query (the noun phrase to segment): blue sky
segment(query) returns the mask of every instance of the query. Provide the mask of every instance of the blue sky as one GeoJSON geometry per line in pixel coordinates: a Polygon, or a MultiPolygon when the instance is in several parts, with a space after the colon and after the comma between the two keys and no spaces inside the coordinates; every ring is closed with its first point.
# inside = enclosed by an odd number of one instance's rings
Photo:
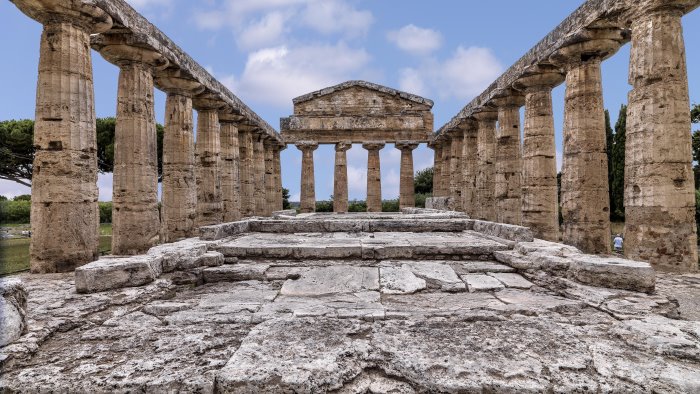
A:
{"type": "MultiPolygon", "coordinates": [[[[362,79],[415,93],[434,100],[435,127],[440,127],[583,2],[554,0],[523,1],[517,0],[494,0],[488,1],[442,0],[433,2],[384,0],[127,0],[234,92],[275,128],[279,129],[279,118],[292,114],[292,97],[351,79],[362,79]]],[[[21,13],[9,1],[0,1],[0,47],[7,57],[0,64],[0,119],[33,118],[39,41],[42,26],[21,13]]],[[[605,103],[615,121],[620,105],[627,101],[628,44],[603,65],[605,103]]],[[[97,117],[113,116],[115,112],[118,69],[93,52],[96,105],[97,117]]],[[[700,32],[700,10],[684,17],[691,102],[700,102],[700,48],[697,42],[700,32]]],[[[315,153],[317,200],[328,198],[333,191],[333,146],[321,146],[315,153]]],[[[381,152],[383,199],[398,197],[400,152],[388,144],[381,152]]],[[[350,198],[364,199],[366,184],[366,151],[355,145],[348,153],[350,198]]],[[[297,200],[299,192],[301,152],[291,145],[282,155],[283,184],[297,200]]],[[[559,158],[561,154],[564,84],[555,89],[553,97],[559,158]]],[[[414,152],[416,170],[432,165],[432,151],[423,146],[414,152]]],[[[10,196],[29,192],[25,187],[0,180],[0,194],[10,196]]],[[[99,178],[100,200],[111,200],[111,174],[99,178]]],[[[156,91],[156,120],[163,123],[165,95],[156,91]]]]}

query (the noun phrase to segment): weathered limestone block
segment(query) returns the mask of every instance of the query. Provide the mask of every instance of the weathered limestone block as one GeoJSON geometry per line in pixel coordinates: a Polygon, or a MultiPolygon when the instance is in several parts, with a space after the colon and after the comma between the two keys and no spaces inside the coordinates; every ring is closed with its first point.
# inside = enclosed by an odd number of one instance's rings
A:
{"type": "Polygon", "coordinates": [[[266,278],[265,272],[270,268],[270,264],[257,264],[242,264],[228,265],[204,269],[202,272],[204,280],[207,283],[244,281],[255,280],[265,280],[266,278]]]}
{"type": "Polygon", "coordinates": [[[254,204],[254,211],[256,216],[266,216],[266,159],[264,143],[265,139],[261,134],[255,134],[253,141],[253,174],[252,174],[254,189],[253,188],[254,204]]]}
{"type": "Polygon", "coordinates": [[[533,283],[529,281],[519,274],[515,273],[508,273],[500,272],[502,273],[494,272],[489,272],[488,275],[495,278],[508,288],[525,289],[529,289],[533,287],[533,283]]]}
{"type": "Polygon", "coordinates": [[[495,146],[496,124],[498,117],[498,112],[486,109],[484,111],[478,112],[473,115],[477,121],[477,158],[476,197],[478,208],[474,217],[472,218],[491,221],[496,221],[495,194],[495,146]]]}
{"type": "Polygon", "coordinates": [[[274,151],[278,143],[271,141],[265,141],[264,146],[264,155],[265,177],[264,191],[265,201],[263,216],[271,217],[274,210],[276,191],[276,187],[274,161],[274,151]]]}
{"type": "Polygon", "coordinates": [[[34,133],[35,155],[33,165],[31,223],[30,269],[34,273],[69,272],[76,267],[94,260],[98,255],[98,229],[99,225],[94,97],[90,39],[90,34],[109,30],[112,25],[111,17],[93,4],[64,3],[47,5],[41,2],[18,0],[13,2],[19,9],[44,24],[40,45],[34,133]]]}
{"type": "Polygon", "coordinates": [[[610,249],[610,235],[608,177],[605,125],[601,72],[601,60],[619,49],[621,39],[620,31],[612,30],[590,31],[596,38],[563,48],[552,58],[565,66],[566,74],[565,113],[564,136],[564,151],[561,180],[561,206],[564,223],[563,242],[575,246],[587,253],[607,253],[610,249]]]}
{"type": "Polygon", "coordinates": [[[487,291],[498,291],[504,289],[505,287],[499,280],[494,277],[488,275],[480,274],[467,274],[461,276],[467,286],[470,293],[487,291]]]}
{"type": "Polygon", "coordinates": [[[234,235],[246,232],[248,232],[250,222],[247,219],[242,221],[232,222],[209,226],[204,226],[199,228],[200,236],[201,240],[209,240],[207,241],[222,239],[234,235]]]}
{"type": "Polygon", "coordinates": [[[367,180],[367,197],[366,201],[367,207],[367,212],[382,212],[381,177],[381,168],[379,152],[386,144],[383,142],[369,142],[362,144],[362,147],[368,151],[367,180]]]}
{"type": "Polygon", "coordinates": [[[154,100],[154,69],[167,66],[168,62],[158,52],[122,44],[123,40],[115,40],[117,43],[103,47],[100,53],[107,60],[119,66],[119,73],[114,154],[113,195],[113,215],[112,253],[116,255],[134,255],[146,252],[150,247],[156,245],[160,239],[160,219],[158,207],[158,190],[157,143],[154,100]]]}
{"type": "Polygon", "coordinates": [[[412,294],[418,291],[426,289],[427,285],[425,280],[414,275],[414,274],[409,268],[388,266],[390,267],[380,267],[380,278],[381,292],[384,294],[412,294]]]}
{"type": "Polygon", "coordinates": [[[175,271],[187,270],[204,266],[209,266],[210,259],[202,258],[208,251],[208,243],[195,238],[191,238],[172,243],[159,245],[150,249],[146,255],[162,258],[162,272],[167,273],[175,271]]]}
{"type": "Polygon", "coordinates": [[[295,280],[290,279],[285,282],[280,292],[281,295],[290,296],[317,296],[338,293],[351,293],[363,291],[377,291],[380,289],[379,280],[379,269],[375,267],[332,266],[311,269],[302,273],[300,278],[295,280]]]}
{"type": "Polygon", "coordinates": [[[197,199],[194,166],[194,145],[192,96],[201,91],[201,86],[198,82],[188,79],[170,76],[160,76],[156,78],[156,83],[167,92],[165,120],[163,142],[163,164],[161,208],[163,242],[171,242],[190,237],[193,233],[197,199]]]}
{"type": "Polygon", "coordinates": [[[529,242],[533,241],[534,237],[531,229],[521,226],[477,220],[473,221],[473,230],[479,232],[511,241],[522,242],[529,242]]]}
{"type": "Polygon", "coordinates": [[[648,263],[640,262],[624,259],[609,257],[602,257],[586,255],[579,255],[572,258],[569,270],[569,275],[575,280],[588,285],[650,293],[654,291],[656,278],[655,272],[648,263]]]}
{"type": "Polygon", "coordinates": [[[697,237],[695,219],[695,201],[692,165],[690,125],[688,116],[689,100],[685,47],[682,29],[682,10],[662,1],[649,1],[637,14],[631,15],[632,47],[630,60],[629,81],[633,88],[629,95],[625,172],[625,254],[634,259],[648,261],[657,269],[675,271],[698,271],[697,237]]]}
{"type": "Polygon", "coordinates": [[[223,219],[223,207],[221,183],[221,151],[220,128],[218,113],[219,109],[223,107],[224,103],[212,98],[198,96],[194,100],[194,105],[198,112],[197,129],[197,137],[195,145],[195,167],[197,190],[197,217],[195,223],[197,227],[221,223],[223,219]]]}
{"type": "Polygon", "coordinates": [[[301,191],[300,192],[300,213],[306,213],[315,212],[315,206],[316,202],[315,193],[315,182],[314,171],[313,152],[318,148],[318,144],[314,142],[303,142],[295,144],[297,148],[302,151],[301,191]]]}
{"type": "Polygon", "coordinates": [[[286,149],[286,145],[284,145],[274,150],[273,156],[275,173],[275,186],[276,190],[275,195],[275,203],[273,213],[281,211],[284,209],[283,202],[283,191],[281,169],[281,160],[280,155],[281,151],[286,149]]]}
{"type": "Polygon", "coordinates": [[[21,280],[14,278],[0,278],[0,347],[3,347],[15,341],[27,332],[27,290],[21,280]]]}
{"type": "Polygon", "coordinates": [[[352,149],[352,144],[348,142],[340,142],[335,145],[335,159],[334,182],[333,207],[335,213],[345,213],[348,209],[348,195],[347,160],[347,150],[352,149]]]}
{"type": "Polygon", "coordinates": [[[415,275],[425,280],[429,288],[437,288],[446,292],[465,292],[466,288],[465,284],[449,265],[436,262],[409,262],[402,263],[401,267],[411,271],[415,275]]]}
{"type": "Polygon", "coordinates": [[[508,96],[495,99],[494,104],[498,106],[498,131],[496,135],[494,195],[496,202],[496,221],[520,226],[522,222],[521,180],[522,174],[520,137],[520,118],[519,109],[524,103],[524,97],[509,91],[508,96]]]}
{"type": "Polygon", "coordinates": [[[140,286],[154,281],[162,272],[162,266],[163,258],[159,256],[143,255],[137,255],[128,257],[110,256],[103,257],[96,261],[78,268],[75,272],[75,284],[77,293],[91,293],[120,288],[140,286]]]}
{"type": "Polygon", "coordinates": [[[477,195],[477,164],[478,160],[477,133],[477,123],[472,119],[467,119],[462,122],[463,131],[462,152],[462,170],[461,203],[462,211],[466,212],[470,217],[475,218],[478,210],[477,195]]]}
{"type": "Polygon", "coordinates": [[[451,197],[430,197],[426,199],[426,208],[431,209],[443,211],[449,211],[451,203],[450,202],[451,197]]]}
{"type": "Polygon", "coordinates": [[[442,145],[432,145],[432,144],[428,146],[434,150],[434,155],[433,178],[433,197],[436,197],[440,195],[440,180],[439,178],[441,173],[442,163],[442,145]]]}
{"type": "Polygon", "coordinates": [[[565,77],[556,69],[537,69],[534,74],[523,77],[516,82],[515,87],[524,91],[525,95],[525,121],[523,134],[522,193],[522,224],[532,229],[536,237],[552,241],[559,241],[559,209],[557,183],[555,132],[552,105],[551,89],[561,83],[565,77]]]}
{"type": "Polygon", "coordinates": [[[221,179],[223,214],[223,222],[231,222],[240,220],[241,214],[239,165],[240,161],[239,152],[239,142],[238,129],[233,121],[225,114],[219,113],[220,127],[221,132],[220,136],[221,150],[221,179]]]}
{"type": "Polygon", "coordinates": [[[395,147],[401,151],[400,178],[400,192],[399,201],[400,209],[407,208],[415,206],[414,166],[413,165],[413,151],[420,145],[416,142],[404,141],[395,142],[395,147]]]}
{"type": "Polygon", "coordinates": [[[241,213],[241,217],[249,217],[254,216],[254,212],[255,208],[254,203],[253,158],[253,134],[251,130],[244,128],[240,128],[239,131],[240,181],[240,185],[241,191],[240,195],[241,213]]]}
{"type": "Polygon", "coordinates": [[[450,138],[450,153],[449,162],[450,168],[449,172],[450,176],[448,182],[450,202],[451,204],[450,209],[456,211],[463,211],[462,206],[462,197],[461,195],[463,182],[462,163],[463,159],[462,155],[463,131],[458,129],[451,133],[450,138]]]}
{"type": "Polygon", "coordinates": [[[441,170],[438,178],[440,183],[439,188],[440,193],[437,197],[450,197],[450,193],[451,163],[451,145],[450,140],[446,139],[442,141],[443,147],[441,151],[441,170]]]}

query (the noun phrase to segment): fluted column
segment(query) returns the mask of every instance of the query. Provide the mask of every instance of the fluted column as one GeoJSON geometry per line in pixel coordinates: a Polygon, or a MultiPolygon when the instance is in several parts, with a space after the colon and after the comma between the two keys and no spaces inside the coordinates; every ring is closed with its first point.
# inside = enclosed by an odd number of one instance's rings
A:
{"type": "Polygon", "coordinates": [[[433,180],[433,188],[432,197],[438,197],[440,192],[439,188],[440,186],[440,177],[442,161],[441,162],[442,156],[442,146],[435,144],[429,146],[434,152],[433,180]]]}
{"type": "Polygon", "coordinates": [[[313,153],[318,147],[318,143],[312,142],[301,142],[296,144],[297,148],[302,151],[302,168],[301,175],[300,206],[300,213],[308,213],[315,212],[316,206],[314,168],[313,153]]]}
{"type": "Polygon", "coordinates": [[[223,107],[224,103],[214,98],[196,97],[193,102],[198,112],[197,129],[195,148],[195,167],[197,190],[197,217],[195,223],[196,227],[218,224],[223,221],[223,205],[221,183],[221,151],[220,128],[218,113],[219,109],[223,107]]]}
{"type": "MultiPolygon", "coordinates": [[[[608,163],[606,151],[606,135],[601,73],[601,62],[604,57],[616,51],[620,44],[616,41],[608,39],[593,39],[561,49],[556,56],[563,58],[562,63],[566,71],[566,78],[564,138],[564,148],[561,181],[561,205],[563,220],[563,241],[578,248],[587,253],[610,253],[610,232],[608,180],[608,163]]],[[[609,34],[602,30],[601,34],[609,34]]]]}
{"type": "Polygon", "coordinates": [[[283,145],[274,150],[273,157],[274,161],[275,175],[275,211],[280,211],[284,209],[283,204],[283,190],[281,172],[281,160],[280,155],[281,151],[286,150],[286,145],[283,145]]]}
{"type": "Polygon", "coordinates": [[[451,143],[449,139],[441,141],[442,145],[441,156],[441,169],[439,177],[439,190],[440,192],[439,197],[450,197],[450,191],[449,187],[450,183],[451,157],[451,143]]]}
{"type": "Polygon", "coordinates": [[[157,84],[167,92],[163,144],[163,163],[161,209],[162,235],[164,242],[172,242],[193,236],[194,222],[196,215],[196,204],[197,200],[194,167],[194,148],[192,96],[199,91],[201,86],[198,82],[187,79],[167,76],[157,78],[157,84]]]}
{"type": "Polygon", "coordinates": [[[105,59],[119,66],[116,123],[114,149],[112,236],[112,255],[132,255],[144,253],[159,242],[161,226],[158,205],[157,187],[158,183],[157,144],[154,102],[154,72],[156,67],[168,65],[161,55],[154,51],[122,44],[104,46],[99,52],[105,59]]]}
{"type": "Polygon", "coordinates": [[[367,197],[366,202],[367,208],[367,212],[382,212],[381,179],[381,168],[379,152],[386,144],[383,142],[371,142],[362,144],[363,148],[368,151],[367,182],[367,197]]]}
{"type": "Polygon", "coordinates": [[[461,194],[463,182],[462,165],[462,154],[463,132],[459,129],[450,131],[450,158],[449,162],[450,170],[450,176],[447,182],[449,186],[450,208],[455,211],[462,211],[462,199],[461,194]]]}
{"type": "Polygon", "coordinates": [[[240,186],[240,197],[241,213],[242,217],[249,217],[254,216],[254,211],[255,207],[253,198],[254,190],[252,174],[253,172],[253,134],[251,129],[245,128],[239,128],[239,154],[240,162],[239,166],[240,186]]]}
{"type": "Polygon", "coordinates": [[[274,160],[274,151],[277,146],[277,141],[267,140],[264,145],[265,183],[265,205],[264,216],[272,216],[272,213],[275,209],[276,186],[274,160]]]}
{"type": "Polygon", "coordinates": [[[465,119],[460,126],[463,130],[462,153],[462,169],[461,204],[462,210],[472,218],[476,218],[476,212],[478,207],[477,202],[477,156],[478,152],[477,147],[477,123],[472,119],[465,119]]]}
{"type": "Polygon", "coordinates": [[[518,225],[522,224],[521,179],[521,171],[520,118],[519,109],[524,103],[523,97],[513,92],[508,92],[506,96],[492,100],[498,108],[498,128],[496,136],[495,163],[495,182],[496,222],[518,225]]]}
{"type": "Polygon", "coordinates": [[[225,111],[220,111],[219,116],[221,135],[220,133],[221,153],[221,181],[223,212],[223,222],[229,222],[236,221],[241,218],[240,186],[240,172],[239,165],[240,161],[238,128],[235,121],[235,117],[225,111]]]}
{"type": "Polygon", "coordinates": [[[335,145],[335,161],[334,184],[334,189],[333,202],[334,212],[341,213],[346,213],[348,210],[348,186],[347,163],[347,150],[351,149],[352,145],[350,142],[340,142],[335,145]]]}
{"type": "MultiPolygon", "coordinates": [[[[80,17],[70,17],[76,13],[68,5],[57,5],[51,12],[63,12],[63,18],[39,18],[44,25],[40,46],[34,134],[35,155],[33,165],[31,216],[30,270],[34,273],[68,272],[98,257],[99,216],[98,205],[96,142],[93,79],[90,43],[90,34],[105,31],[111,27],[111,18],[99,8],[85,4],[80,17]]],[[[33,1],[17,0],[13,3],[24,12],[30,14],[39,6],[33,1]]]]}
{"type": "Polygon", "coordinates": [[[403,141],[395,142],[395,147],[401,151],[400,176],[400,189],[399,202],[400,208],[404,208],[415,207],[415,195],[414,172],[413,151],[419,146],[419,142],[403,141]]]}
{"type": "Polygon", "coordinates": [[[264,142],[265,138],[260,134],[255,134],[253,137],[253,171],[252,175],[253,183],[253,188],[254,210],[256,216],[266,216],[266,198],[265,194],[266,188],[266,176],[265,155],[264,142]]]}
{"type": "Polygon", "coordinates": [[[555,242],[559,241],[558,200],[555,136],[551,92],[553,87],[561,83],[565,77],[555,69],[551,69],[519,79],[515,86],[525,92],[525,121],[523,134],[522,195],[522,219],[523,225],[532,229],[535,237],[555,242]]]}
{"type": "Polygon", "coordinates": [[[696,232],[694,180],[692,165],[687,69],[680,9],[675,9],[672,1],[651,1],[646,9],[631,17],[632,41],[629,76],[629,81],[633,88],[628,97],[625,169],[625,252],[628,257],[649,262],[657,269],[686,272],[698,270],[697,236],[696,232]]]}
{"type": "Polygon", "coordinates": [[[498,112],[486,107],[480,112],[473,114],[477,121],[477,163],[476,192],[477,208],[475,218],[482,220],[492,221],[496,221],[495,188],[495,150],[496,122],[498,118],[498,112]]]}

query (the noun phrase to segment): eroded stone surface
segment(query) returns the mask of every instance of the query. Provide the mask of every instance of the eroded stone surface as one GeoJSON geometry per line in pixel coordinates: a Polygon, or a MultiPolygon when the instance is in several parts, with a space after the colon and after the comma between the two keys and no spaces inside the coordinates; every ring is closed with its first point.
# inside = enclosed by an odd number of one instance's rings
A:
{"type": "Polygon", "coordinates": [[[290,296],[311,296],[338,293],[351,293],[360,291],[375,290],[379,290],[379,272],[377,268],[373,267],[360,267],[333,266],[327,267],[315,268],[302,273],[300,278],[296,280],[292,279],[287,280],[282,287],[280,294],[290,296]]]}

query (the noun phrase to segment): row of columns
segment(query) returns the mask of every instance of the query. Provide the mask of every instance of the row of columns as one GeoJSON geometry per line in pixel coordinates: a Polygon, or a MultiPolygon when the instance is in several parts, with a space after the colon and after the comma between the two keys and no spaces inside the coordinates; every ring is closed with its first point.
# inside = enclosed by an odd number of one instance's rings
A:
{"type": "MultiPolygon", "coordinates": [[[[316,201],[315,194],[315,185],[313,153],[318,147],[319,143],[308,141],[304,141],[294,144],[302,153],[301,187],[300,200],[300,212],[305,213],[315,212],[316,201]]],[[[369,142],[361,144],[368,152],[367,179],[367,212],[382,212],[381,184],[381,167],[379,151],[385,146],[385,142],[369,142]]],[[[400,180],[400,190],[399,203],[401,208],[415,206],[413,151],[418,147],[419,143],[410,141],[400,141],[395,143],[395,147],[401,151],[400,180]]],[[[334,189],[333,200],[334,212],[345,213],[348,209],[348,186],[347,163],[347,152],[352,146],[352,142],[337,142],[335,147],[334,189]]]]}
{"type": "MultiPolygon", "coordinates": [[[[268,140],[231,111],[220,98],[207,94],[199,83],[172,70],[164,57],[151,49],[128,45],[128,36],[109,34],[100,52],[105,59],[119,67],[113,182],[113,226],[112,253],[116,255],[140,254],[161,241],[170,242],[193,236],[197,227],[254,215],[268,216],[282,206],[279,153],[281,149],[277,141],[268,140]],[[163,148],[162,210],[158,206],[158,181],[157,140],[154,103],[155,82],[167,93],[163,148]],[[198,110],[196,143],[194,136],[193,109],[198,110]]],[[[110,30],[112,23],[111,17],[94,4],[69,2],[44,9],[44,4],[26,0],[16,0],[15,5],[44,24],[44,29],[41,37],[34,141],[36,146],[32,195],[32,231],[30,267],[34,273],[66,272],[98,258],[99,221],[97,180],[96,129],[90,39],[90,35],[110,30]]]]}
{"type": "MultiPolygon", "coordinates": [[[[556,241],[560,239],[589,253],[610,253],[610,238],[608,168],[601,68],[602,61],[616,52],[626,39],[619,27],[587,30],[585,40],[560,49],[545,64],[534,67],[524,76],[435,143],[434,195],[450,198],[454,209],[465,211],[475,218],[531,227],[537,238],[556,241]],[[558,218],[557,176],[551,90],[564,80],[566,84],[565,98],[563,162],[561,178],[561,211],[564,220],[561,233],[558,218]],[[525,122],[521,141],[519,108],[525,105],[525,122]]],[[[629,80],[632,87],[629,97],[625,167],[625,252],[628,257],[651,262],[656,268],[686,271],[697,270],[697,237],[694,217],[695,207],[692,165],[687,72],[681,22],[682,9],[660,3],[629,14],[632,36],[629,80]]]]}

